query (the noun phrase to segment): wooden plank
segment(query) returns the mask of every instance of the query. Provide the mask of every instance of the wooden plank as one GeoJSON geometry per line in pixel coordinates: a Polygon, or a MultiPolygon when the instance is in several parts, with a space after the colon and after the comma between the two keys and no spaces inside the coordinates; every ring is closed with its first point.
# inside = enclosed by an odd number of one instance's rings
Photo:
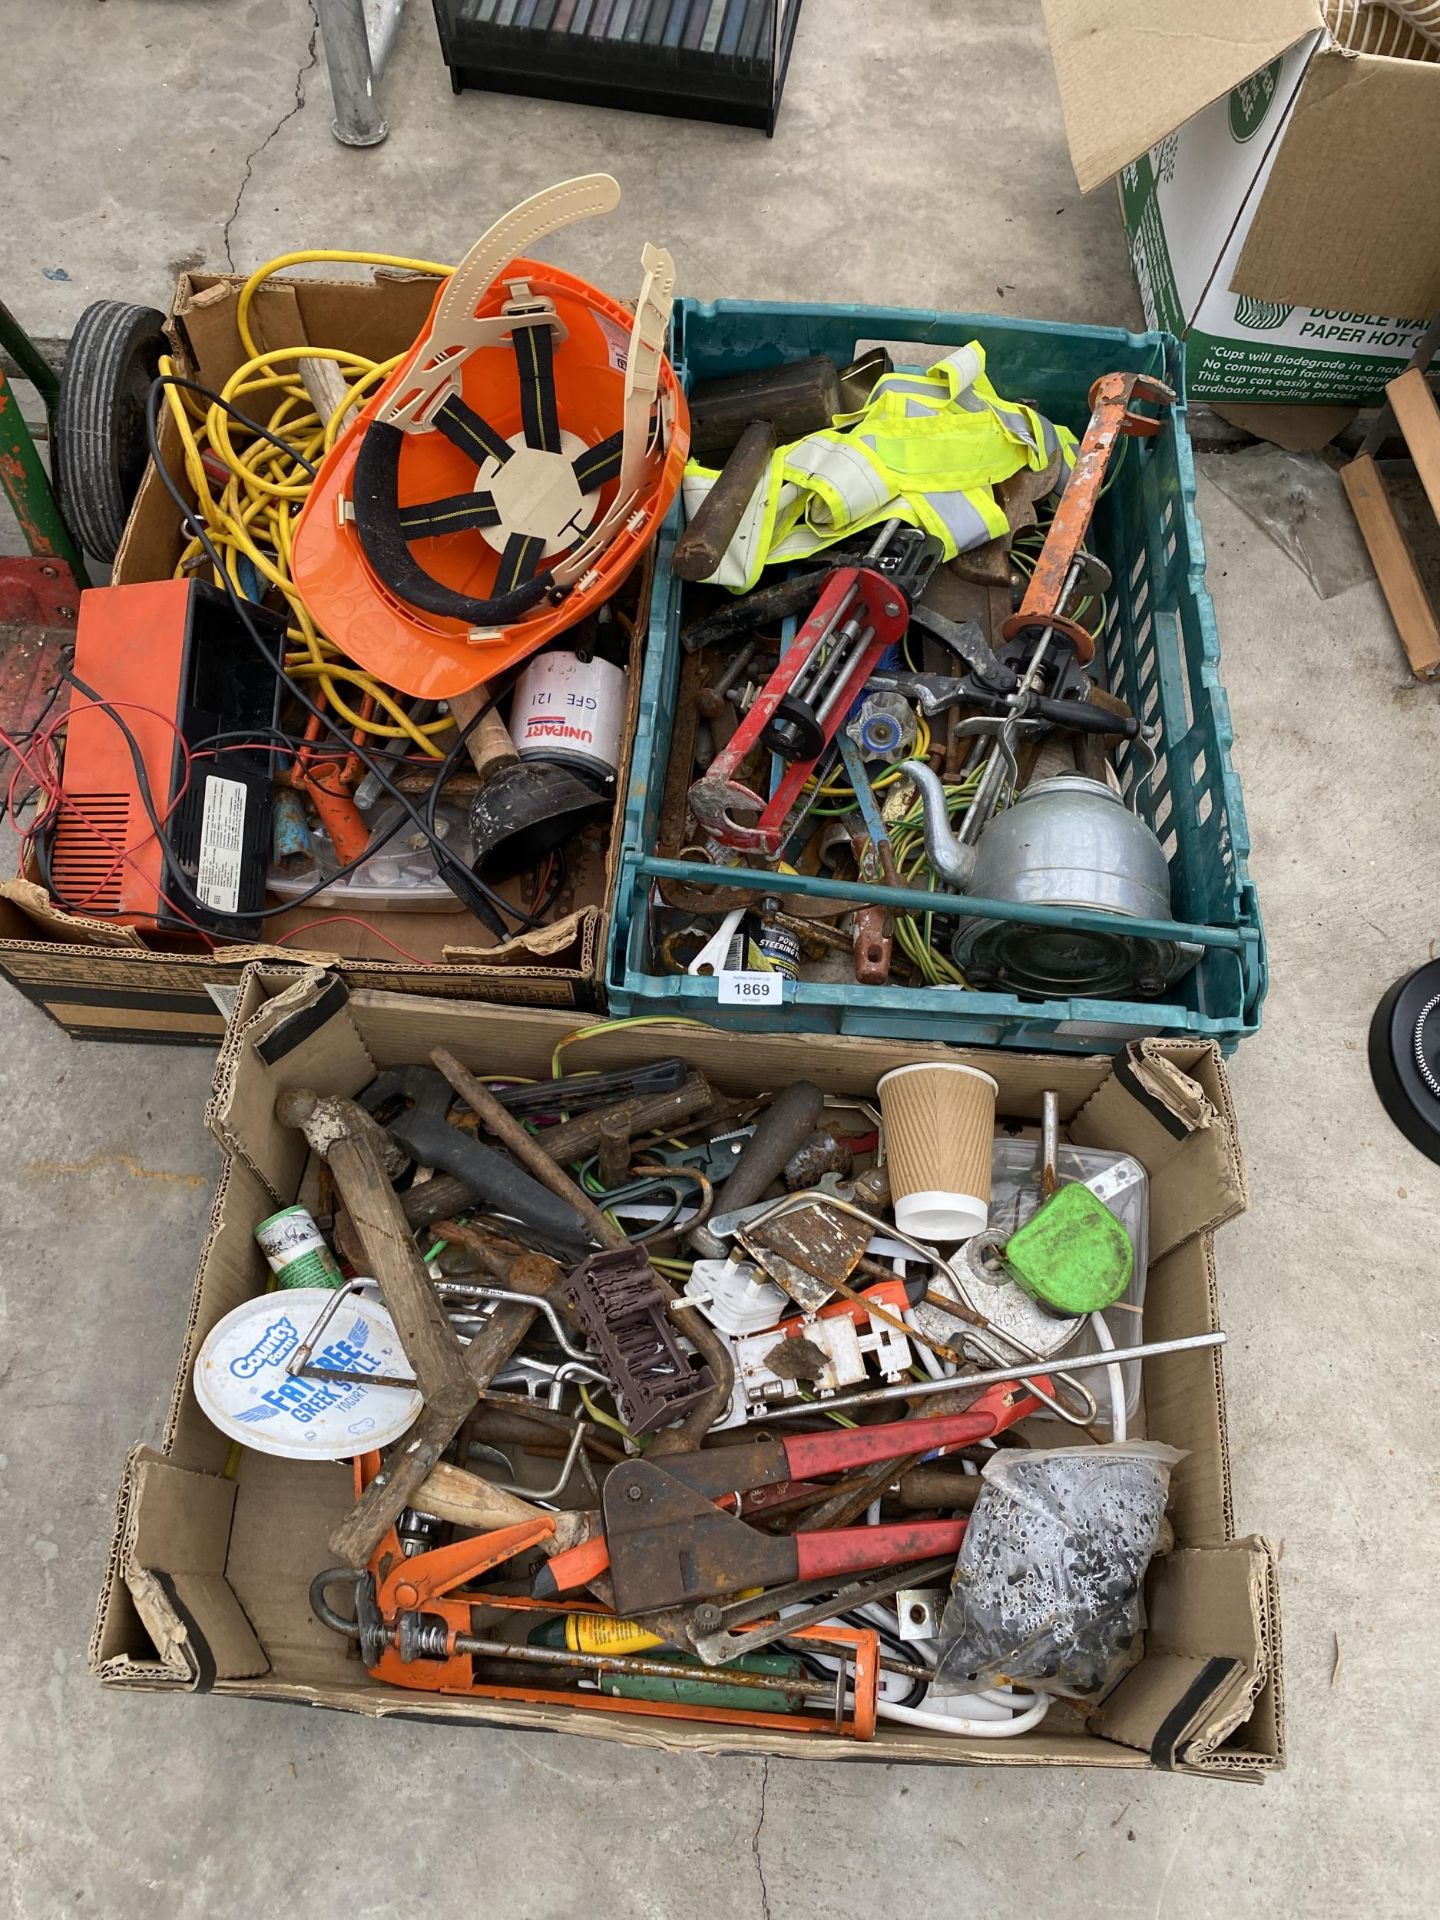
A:
{"type": "MultiPolygon", "coordinates": [[[[262,351],[311,344],[294,286],[272,279],[257,296],[252,307],[251,325],[262,351]]],[[[352,368],[348,375],[336,361],[307,357],[281,364],[281,372],[295,369],[323,425],[328,423],[344,402],[349,383],[360,370],[352,368]]],[[[354,402],[346,417],[353,418],[354,402]]]]}
{"type": "Polygon", "coordinates": [[[297,1089],[281,1095],[276,1111],[283,1124],[300,1126],[313,1150],[324,1157],[364,1258],[365,1269],[377,1282],[425,1401],[422,1414],[330,1536],[330,1546],[343,1564],[364,1567],[385,1533],[436,1466],[479,1396],[467,1367],[468,1356],[442,1308],[414,1242],[413,1233],[386,1172],[386,1138],[371,1117],[353,1102],[297,1089]]]}
{"type": "Polygon", "coordinates": [[[377,1281],[419,1386],[428,1400],[445,1387],[454,1386],[465,1378],[464,1350],[446,1316],[415,1246],[413,1234],[384,1170],[379,1151],[371,1137],[357,1133],[334,1142],[327,1156],[339,1195],[346,1206],[364,1254],[368,1274],[377,1281]]]}
{"type": "Polygon", "coordinates": [[[330,1535],[330,1546],[340,1564],[363,1568],[389,1528],[394,1525],[401,1511],[416,1500],[420,1488],[437,1465],[475,1404],[477,1394],[469,1382],[464,1380],[430,1395],[417,1422],[389,1453],[384,1466],[330,1535]]]}
{"type": "Polygon", "coordinates": [[[1428,679],[1440,674],[1440,627],[1403,534],[1376,463],[1370,456],[1361,455],[1340,470],[1342,482],[1374,566],[1411,668],[1417,678],[1428,679]]]}
{"type": "Polygon", "coordinates": [[[1432,511],[1440,521],[1440,413],[1424,372],[1418,367],[1412,367],[1387,384],[1386,392],[1429,500],[1432,511]]]}

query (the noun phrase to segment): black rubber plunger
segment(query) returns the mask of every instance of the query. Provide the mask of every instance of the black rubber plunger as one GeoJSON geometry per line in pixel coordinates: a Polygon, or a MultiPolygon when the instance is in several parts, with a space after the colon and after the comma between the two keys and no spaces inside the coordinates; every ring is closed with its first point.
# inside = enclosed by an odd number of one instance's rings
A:
{"type": "Polygon", "coordinates": [[[1384,993],[1374,1013],[1369,1034],[1369,1064],[1375,1088],[1391,1120],[1424,1155],[1440,1163],[1440,961],[1431,961],[1401,979],[1384,993]]]}
{"type": "Polygon", "coordinates": [[[609,813],[613,798],[596,790],[564,768],[544,762],[522,762],[505,725],[496,714],[487,711],[478,724],[472,756],[483,784],[471,804],[470,829],[474,847],[473,872],[488,883],[496,884],[531,869],[590,820],[609,813]]]}

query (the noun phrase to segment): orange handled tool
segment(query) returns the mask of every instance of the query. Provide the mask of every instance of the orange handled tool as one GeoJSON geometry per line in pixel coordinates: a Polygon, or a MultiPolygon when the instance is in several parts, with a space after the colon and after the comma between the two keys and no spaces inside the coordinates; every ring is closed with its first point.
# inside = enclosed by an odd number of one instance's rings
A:
{"type": "Polygon", "coordinates": [[[1154,437],[1163,425],[1160,418],[1136,411],[1131,403],[1137,400],[1163,408],[1176,400],[1173,388],[1148,375],[1115,371],[1096,380],[1089,393],[1090,418],[1019,610],[1004,622],[1001,634],[1007,639],[1027,629],[1044,626],[1058,631],[1071,640],[1082,667],[1094,657],[1094,635],[1062,611],[1072,584],[1072,572],[1088,531],[1112,453],[1121,437],[1154,437]]]}
{"type": "MultiPolygon", "coordinates": [[[[875,1631],[839,1623],[796,1628],[793,1638],[841,1659],[834,1683],[742,1672],[727,1675],[727,1684],[751,1705],[625,1697],[575,1689],[576,1669],[602,1683],[608,1673],[693,1684],[700,1676],[687,1656],[661,1648],[655,1657],[543,1647],[477,1631],[478,1612],[554,1614],[554,1608],[534,1599],[469,1587],[476,1578],[552,1538],[573,1516],[544,1514],[406,1557],[394,1526],[387,1531],[355,1585],[354,1621],[332,1612],[325,1589],[354,1574],[346,1567],[329,1568],[312,1583],[311,1602],[322,1622],[357,1638],[362,1660],[374,1678],[408,1690],[532,1704],[561,1704],[582,1710],[871,1739],[876,1726],[880,1649],[875,1631]],[[541,1668],[532,1681],[490,1683],[476,1678],[477,1659],[541,1668]],[[546,1687],[548,1676],[570,1683],[546,1687]],[[812,1702],[820,1711],[798,1711],[812,1702]]],[[[378,1452],[355,1457],[356,1494],[362,1493],[382,1468],[378,1452]]],[[[571,1609],[614,1619],[607,1609],[571,1602],[571,1609]]]]}

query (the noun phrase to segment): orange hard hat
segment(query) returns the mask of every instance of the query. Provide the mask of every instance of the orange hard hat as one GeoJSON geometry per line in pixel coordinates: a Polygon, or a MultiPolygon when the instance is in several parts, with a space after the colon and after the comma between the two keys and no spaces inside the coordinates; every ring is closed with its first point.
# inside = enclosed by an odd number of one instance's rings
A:
{"type": "Polygon", "coordinates": [[[674,264],[662,248],[644,248],[645,277],[635,314],[587,282],[521,255],[522,248],[569,221],[614,207],[620,188],[608,175],[591,175],[538,194],[494,225],[441,287],[425,330],[400,366],[342,435],[322,464],[296,528],[292,574],[319,628],[356,663],[402,693],[438,700],[465,692],[524,658],[613,595],[655,535],[678,490],[689,450],[689,409],[664,349],[673,292],[674,264]]]}

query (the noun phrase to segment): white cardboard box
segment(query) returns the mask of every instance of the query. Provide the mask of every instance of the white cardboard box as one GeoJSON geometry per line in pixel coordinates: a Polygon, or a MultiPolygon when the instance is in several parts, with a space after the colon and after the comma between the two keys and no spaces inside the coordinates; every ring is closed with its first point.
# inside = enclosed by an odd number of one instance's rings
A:
{"type": "Polygon", "coordinates": [[[1044,0],[1076,176],[1086,189],[1118,173],[1122,211],[1147,321],[1185,340],[1187,391],[1192,399],[1360,403],[1374,399],[1410,356],[1440,296],[1440,63],[1349,52],[1328,29],[1318,0],[1209,0],[1203,9],[1177,0],[1044,0]]]}

